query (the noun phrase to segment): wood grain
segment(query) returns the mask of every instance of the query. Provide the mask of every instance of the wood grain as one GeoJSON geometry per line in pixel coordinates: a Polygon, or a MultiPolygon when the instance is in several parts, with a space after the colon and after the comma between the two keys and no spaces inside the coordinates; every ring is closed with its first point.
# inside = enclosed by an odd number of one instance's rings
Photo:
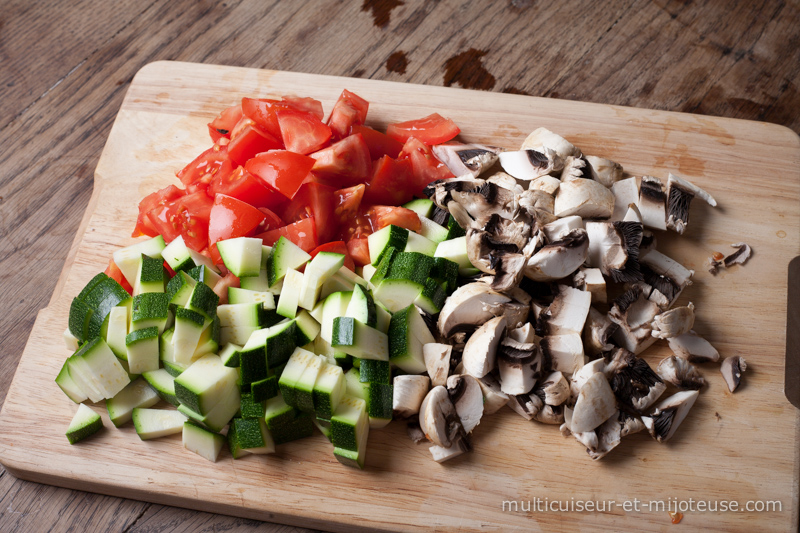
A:
{"type": "MultiPolygon", "coordinates": [[[[563,101],[422,86],[161,61],[144,67],[131,84],[97,167],[93,209],[72,261],[63,272],[60,295],[39,314],[0,416],[0,457],[9,470],[24,478],[122,496],[311,527],[426,530],[432,525],[442,530],[519,527],[566,531],[575,527],[620,528],[658,528],[666,523],[663,514],[614,511],[603,515],[503,513],[502,502],[540,497],[554,500],[695,498],[734,499],[730,487],[736,482],[735,500],[781,500],[785,511],[747,515],[716,513],[684,517],[686,524],[722,531],[745,531],[757,523],[768,528],[785,529],[797,519],[797,472],[800,459],[794,440],[800,427],[799,415],[782,394],[786,309],[771,304],[787,292],[782,265],[800,251],[800,168],[789,169],[784,183],[753,189],[749,175],[784,168],[800,148],[800,139],[788,130],[764,124],[563,101]],[[701,316],[696,328],[725,355],[748,354],[747,384],[735,397],[727,393],[721,378],[708,368],[709,385],[676,439],[660,447],[644,435],[634,436],[600,464],[590,463],[582,447],[562,438],[556,428],[527,423],[509,410],[483,421],[475,435],[475,452],[446,465],[435,465],[424,448],[408,441],[402,423],[371,433],[366,472],[345,469],[332,458],[329,443],[321,436],[285,446],[276,455],[235,461],[226,453],[216,465],[199,460],[181,448],[179,438],[142,443],[130,427],[108,431],[80,446],[70,446],[61,434],[75,407],[61,395],[52,380],[66,354],[54,324],[65,324],[70,300],[118,247],[134,240],[122,236],[135,220],[137,207],[127,200],[174,182],[173,169],[208,144],[204,125],[227,100],[247,95],[271,96],[303,89],[329,109],[344,83],[371,102],[372,124],[378,126],[442,109],[462,126],[464,140],[514,147],[539,124],[561,132],[588,153],[610,155],[633,174],[662,174],[677,169],[714,194],[723,209],[694,207],[692,223],[683,238],[660,234],[658,248],[698,271],[694,282],[680,301],[694,301],[701,316]],[[710,250],[723,249],[738,239],[759,244],[748,266],[713,277],[701,269],[710,250]],[[742,432],[760,445],[742,447],[742,432]],[[36,412],[37,432],[30,432],[30,412],[36,412]],[[715,317],[715,309],[727,309],[726,317],[715,317]]],[[[670,351],[662,342],[646,353],[652,365],[670,351]]]]}
{"type": "MultiPolygon", "coordinates": [[[[0,307],[14,311],[0,315],[0,399],[4,398],[38,310],[47,305],[91,195],[92,174],[128,83],[140,66],[160,58],[444,85],[447,61],[473,48],[483,52],[480,65],[496,81],[490,90],[770,121],[800,131],[800,60],[800,9],[795,1],[694,3],[681,1],[637,2],[562,2],[556,11],[547,3],[519,0],[505,2],[408,0],[388,11],[388,23],[376,26],[371,5],[401,2],[341,2],[331,1],[287,2],[162,0],[143,2],[125,0],[109,3],[10,0],[0,14],[0,124],[4,141],[0,151],[0,307]],[[408,60],[405,74],[387,68],[387,59],[400,50],[408,60]],[[36,263],[35,269],[20,269],[18,265],[36,263]]],[[[35,508],[43,494],[70,493],[4,477],[0,481],[13,492],[19,506],[35,508]]],[[[28,524],[46,530],[62,521],[74,504],[63,512],[45,504],[28,524]]],[[[468,64],[452,85],[469,84],[472,70],[468,64]]],[[[231,519],[217,516],[208,527],[229,527],[231,519]]],[[[79,497],[110,503],[115,499],[83,494],[79,497]]],[[[15,515],[0,508],[0,525],[15,515]]]]}

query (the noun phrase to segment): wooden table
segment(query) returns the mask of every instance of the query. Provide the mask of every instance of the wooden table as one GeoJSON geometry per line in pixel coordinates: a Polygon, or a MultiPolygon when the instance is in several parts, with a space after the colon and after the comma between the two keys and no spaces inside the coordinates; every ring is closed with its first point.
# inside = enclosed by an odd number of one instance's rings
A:
{"type": "MultiPolygon", "coordinates": [[[[715,115],[778,123],[800,131],[800,5],[773,1],[710,2],[704,6],[678,1],[565,2],[555,11],[550,3],[521,0],[503,2],[390,0],[282,2],[274,1],[121,1],[114,2],[5,0],[0,21],[0,122],[3,132],[0,151],[0,309],[13,310],[0,313],[0,401],[6,394],[38,309],[46,307],[91,194],[94,168],[130,80],[142,66],[154,60],[167,59],[450,86],[715,115]]],[[[89,531],[299,530],[294,528],[190,511],[19,481],[0,468],[0,531],[84,530],[89,531]]]]}

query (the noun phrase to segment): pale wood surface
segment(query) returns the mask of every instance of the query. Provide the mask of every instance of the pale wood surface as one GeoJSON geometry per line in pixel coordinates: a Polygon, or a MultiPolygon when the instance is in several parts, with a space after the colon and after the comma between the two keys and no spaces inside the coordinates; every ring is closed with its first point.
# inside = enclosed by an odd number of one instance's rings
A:
{"type": "MultiPolygon", "coordinates": [[[[667,528],[666,513],[624,513],[621,508],[602,514],[502,512],[503,500],[640,499],[780,500],[782,513],[694,513],[683,518],[686,525],[721,531],[745,531],[756,526],[785,530],[797,520],[798,414],[782,394],[786,311],[781,302],[786,290],[784,265],[800,251],[800,165],[800,139],[788,129],[761,123],[473,91],[185,63],[158,62],[144,67],[132,82],[97,167],[94,196],[51,304],[40,312],[0,416],[0,456],[10,472],[27,479],[251,518],[333,529],[480,529],[667,528]],[[321,436],[283,446],[277,455],[234,461],[227,453],[214,465],[183,450],[178,437],[142,443],[131,427],[111,429],[79,446],[69,446],[62,433],[75,408],[51,382],[67,353],[59,335],[66,323],[69,301],[119,246],[133,241],[125,237],[136,218],[135,198],[175,181],[173,171],[209,144],[203,126],[220,108],[246,95],[304,94],[320,99],[328,110],[344,85],[371,101],[371,123],[377,126],[441,110],[461,125],[464,139],[514,148],[534,128],[542,125],[562,133],[589,154],[612,156],[634,175],[679,171],[713,193],[721,208],[693,205],[692,222],[683,238],[660,234],[659,248],[697,271],[696,280],[680,300],[694,302],[700,315],[696,327],[725,355],[742,354],[749,362],[746,386],[732,396],[713,367],[705,369],[709,383],[676,439],[661,447],[642,434],[633,437],[604,461],[592,464],[582,447],[561,437],[556,427],[527,423],[508,409],[484,421],[475,432],[475,452],[444,465],[433,464],[426,449],[407,440],[403,423],[371,433],[366,472],[345,469],[333,459],[329,443],[321,436]],[[708,253],[744,239],[757,249],[747,266],[713,277],[702,268],[708,253]],[[754,176],[780,173],[784,179],[754,186],[754,176]]],[[[652,363],[670,351],[664,344],[645,352],[652,363]]]]}
{"type": "MultiPolygon", "coordinates": [[[[161,58],[428,84],[476,87],[489,90],[769,121],[800,131],[800,9],[796,2],[743,0],[727,2],[636,1],[602,2],[587,0],[554,4],[529,0],[437,2],[380,0],[287,2],[246,0],[201,3],[193,0],[92,2],[85,0],[5,0],[0,20],[0,126],[4,132],[0,151],[0,295],[0,355],[0,402],[5,396],[39,309],[48,304],[91,195],[94,169],[131,78],[144,64],[161,58]]],[[[0,530],[7,531],[84,530],[154,531],[181,530],[280,530],[284,527],[205,514],[182,525],[188,514],[183,510],[56,488],[17,480],[0,469],[0,530]]]]}

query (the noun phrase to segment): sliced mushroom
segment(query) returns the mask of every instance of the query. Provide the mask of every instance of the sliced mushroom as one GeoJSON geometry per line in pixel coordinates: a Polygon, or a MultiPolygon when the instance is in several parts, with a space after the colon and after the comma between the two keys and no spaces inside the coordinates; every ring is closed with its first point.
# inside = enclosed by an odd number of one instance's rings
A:
{"type": "Polygon", "coordinates": [[[720,356],[719,352],[705,339],[692,330],[687,333],[668,339],[669,346],[675,355],[685,359],[692,363],[718,362],[720,356]]]}
{"type": "Polygon", "coordinates": [[[639,199],[637,205],[641,213],[643,219],[644,225],[655,229],[666,230],[666,196],[664,192],[663,185],[660,179],[652,176],[643,176],[640,184],[639,199]]]}
{"type": "Polygon", "coordinates": [[[560,405],[556,406],[545,404],[532,419],[538,422],[548,424],[559,425],[565,422],[564,413],[564,407],[560,405]]]}
{"type": "Polygon", "coordinates": [[[570,334],[546,336],[540,342],[540,347],[543,353],[546,363],[549,362],[550,369],[554,371],[560,371],[569,374],[573,373],[584,365],[584,353],[583,344],[580,334],[570,334]]]}
{"type": "Polygon", "coordinates": [[[472,446],[468,437],[468,436],[459,434],[455,442],[451,446],[446,448],[438,445],[432,445],[429,449],[435,462],[440,463],[461,455],[472,450],[472,446]]]}
{"type": "Polygon", "coordinates": [[[724,359],[721,365],[720,370],[731,393],[733,393],[738,387],[740,385],[742,373],[746,370],[747,366],[744,358],[737,356],[731,356],[724,359]]]}
{"type": "Polygon", "coordinates": [[[574,215],[572,216],[564,217],[550,223],[544,225],[542,229],[546,237],[548,242],[552,242],[560,240],[571,231],[577,229],[584,229],[584,224],[582,218],[579,216],[574,215]]]}
{"type": "Polygon", "coordinates": [[[516,179],[525,180],[532,180],[559,170],[563,168],[563,159],[557,155],[554,151],[545,149],[523,149],[518,151],[502,152],[499,156],[499,160],[502,167],[505,171],[516,179]]]}
{"type": "Polygon", "coordinates": [[[451,362],[452,346],[448,344],[431,343],[423,344],[423,357],[430,380],[432,386],[445,385],[450,370],[451,362]]]}
{"type": "Polygon", "coordinates": [[[582,155],[580,150],[570,143],[563,137],[545,128],[541,127],[535,130],[528,135],[521,145],[521,149],[531,149],[538,150],[544,148],[548,148],[554,151],[563,159],[572,156],[578,157],[582,155]]]}
{"type": "Polygon", "coordinates": [[[642,231],[642,225],[636,222],[615,221],[617,222],[586,222],[586,229],[590,243],[587,255],[587,266],[599,268],[605,276],[609,276],[614,282],[630,282],[643,279],[638,260],[642,231]]]}
{"type": "Polygon", "coordinates": [[[507,329],[513,329],[519,327],[527,321],[530,308],[528,305],[514,301],[506,303],[487,303],[483,304],[486,310],[490,312],[495,316],[504,316],[506,320],[506,325],[507,329]]]}
{"type": "Polygon", "coordinates": [[[437,180],[428,184],[422,192],[440,208],[446,211],[448,205],[453,199],[451,195],[453,191],[469,191],[477,189],[486,183],[484,180],[472,178],[470,175],[465,177],[459,177],[442,180],[437,180]]]}
{"type": "Polygon", "coordinates": [[[661,311],[658,305],[645,298],[641,288],[637,286],[633,286],[614,301],[608,315],[609,319],[620,326],[613,336],[614,341],[620,346],[636,354],[640,353],[655,342],[656,338],[652,334],[652,321],[661,311]]]}
{"type": "Polygon", "coordinates": [[[557,406],[562,404],[568,401],[570,396],[570,387],[569,383],[562,372],[557,371],[551,373],[543,378],[536,386],[536,394],[543,400],[546,405],[557,406]]]}
{"type": "Polygon", "coordinates": [[[641,417],[633,415],[624,411],[619,411],[619,419],[621,426],[621,437],[636,433],[645,429],[645,426],[641,418],[641,417]]]}
{"type": "Polygon", "coordinates": [[[570,429],[573,433],[581,433],[593,430],[614,414],[616,410],[616,398],[608,381],[603,373],[594,373],[587,380],[580,390],[572,414],[570,429]]]}
{"type": "Polygon", "coordinates": [[[504,172],[498,172],[485,179],[488,180],[487,181],[510,190],[518,195],[522,194],[525,190],[514,177],[504,172]]]}
{"type": "Polygon", "coordinates": [[[512,396],[510,397],[507,405],[513,410],[522,416],[527,420],[533,420],[534,418],[544,406],[543,401],[537,396],[533,394],[522,394],[524,395],[512,396]]]}
{"type": "Polygon", "coordinates": [[[493,290],[486,283],[474,282],[460,287],[448,297],[439,315],[437,326],[444,339],[460,331],[472,331],[477,327],[493,317],[493,313],[484,307],[488,304],[501,304],[511,302],[511,298],[493,290]]]}
{"type": "Polygon", "coordinates": [[[462,176],[469,175],[475,178],[497,161],[498,155],[504,150],[501,148],[477,144],[446,143],[439,145],[433,146],[432,150],[435,156],[452,172],[454,176],[462,176]]]}
{"type": "Polygon", "coordinates": [[[651,250],[643,256],[640,251],[639,262],[639,267],[642,273],[643,283],[639,283],[648,299],[656,303],[663,309],[668,309],[677,299],[685,287],[690,284],[694,271],[687,269],[677,262],[656,250],[651,250]]]}
{"type": "Polygon", "coordinates": [[[645,426],[653,437],[659,442],[665,442],[671,438],[684,419],[695,402],[699,394],[697,391],[681,391],[667,398],[658,404],[653,412],[648,416],[643,416],[642,420],[645,426]]]}
{"type": "Polygon", "coordinates": [[[431,382],[427,376],[419,375],[399,375],[394,377],[393,382],[393,416],[403,418],[418,414],[422,403],[429,390],[431,382]]]}
{"type": "Polygon", "coordinates": [[[573,333],[578,334],[582,332],[591,304],[591,294],[587,292],[564,285],[558,285],[559,292],[548,308],[540,314],[537,323],[537,329],[540,335],[561,335],[573,333]]]}
{"type": "Polygon", "coordinates": [[[609,188],[615,183],[623,179],[623,167],[619,164],[613,161],[599,157],[593,156],[584,156],[591,178],[609,188]]]}
{"type": "Polygon", "coordinates": [[[578,269],[585,259],[589,248],[589,240],[585,229],[576,229],[571,231],[560,240],[551,243],[543,247],[529,259],[524,271],[525,276],[535,281],[554,281],[568,276],[578,269]]]}
{"type": "Polygon", "coordinates": [[[580,178],[589,179],[593,179],[591,173],[591,169],[587,167],[586,161],[581,157],[577,157],[569,156],[564,161],[564,167],[560,176],[562,183],[565,182],[580,178]]]}
{"type": "Polygon", "coordinates": [[[541,213],[554,214],[554,196],[544,191],[538,190],[527,190],[520,195],[518,200],[520,208],[524,209],[529,215],[534,216],[535,213],[541,213]]]}
{"type": "Polygon", "coordinates": [[[599,460],[620,444],[622,435],[622,426],[619,415],[615,416],[613,415],[598,427],[594,431],[597,436],[597,444],[595,448],[587,448],[587,452],[592,460],[599,460]]]}
{"type": "Polygon", "coordinates": [[[543,354],[537,345],[533,343],[522,343],[507,337],[500,343],[497,356],[497,365],[502,393],[510,395],[520,395],[530,392],[538,379],[542,375],[543,363],[543,354]]]}
{"type": "Polygon", "coordinates": [[[611,191],[614,197],[614,210],[610,219],[613,221],[623,220],[626,214],[628,209],[631,204],[637,205],[639,200],[639,185],[636,178],[633,177],[621,180],[615,183],[611,186],[611,191]]]}
{"type": "Polygon", "coordinates": [[[465,372],[473,377],[480,378],[484,376],[495,368],[497,348],[505,332],[507,322],[505,316],[499,316],[487,321],[477,329],[467,341],[462,357],[465,372]]]}
{"type": "Polygon", "coordinates": [[[451,446],[454,440],[458,439],[458,434],[464,432],[460,419],[445,387],[438,386],[431,389],[425,397],[422,403],[419,414],[419,421],[420,427],[428,439],[435,444],[446,448],[451,446]]]}
{"type": "Polygon", "coordinates": [[[698,187],[684,179],[670,173],[668,177],[667,192],[667,219],[666,226],[682,235],[689,220],[689,209],[691,201],[697,195],[705,200],[711,205],[716,207],[716,201],[707,193],[698,187]]]}
{"type": "Polygon", "coordinates": [[[573,286],[578,289],[589,292],[591,296],[592,303],[607,303],[606,281],[600,268],[586,268],[582,267],[573,275],[573,286]]]}
{"type": "Polygon", "coordinates": [[[744,264],[749,258],[752,253],[750,246],[745,243],[738,243],[730,245],[734,248],[737,248],[737,251],[725,257],[723,261],[726,268],[729,268],[735,264],[744,264]]]}
{"type": "Polygon", "coordinates": [[[529,190],[540,190],[552,195],[554,196],[561,183],[559,179],[549,175],[541,176],[531,181],[529,185],[529,190]]]}
{"type": "MultiPolygon", "coordinates": [[[[514,192],[499,186],[494,183],[484,181],[479,187],[469,190],[451,190],[450,197],[459,204],[476,220],[496,213],[506,219],[514,219],[518,209],[517,198],[514,192]]],[[[448,209],[453,213],[447,202],[448,209]]]]}
{"type": "Polygon", "coordinates": [[[614,349],[614,345],[611,340],[619,325],[611,321],[606,314],[601,313],[592,307],[589,311],[582,335],[586,355],[593,357],[601,355],[603,353],[614,349]]]}
{"type": "Polygon", "coordinates": [[[533,326],[531,323],[525,323],[525,324],[517,328],[512,329],[508,331],[507,338],[512,339],[520,343],[533,343],[535,339],[535,334],[533,326]]]}
{"type": "MultiPolygon", "coordinates": [[[[643,225],[643,218],[639,209],[636,204],[630,204],[622,221],[625,222],[635,222],[643,225]]],[[[638,247],[641,243],[641,236],[638,244],[637,242],[638,247]]]]}
{"type": "Polygon", "coordinates": [[[412,441],[416,444],[420,443],[427,440],[424,433],[420,428],[418,419],[412,419],[407,424],[407,434],[412,441]]]}
{"type": "Polygon", "coordinates": [[[705,384],[705,380],[695,367],[685,359],[673,355],[663,359],[659,364],[656,370],[657,373],[662,380],[684,390],[699,390],[705,384]]]}
{"type": "Polygon", "coordinates": [[[587,363],[571,375],[570,380],[570,397],[568,405],[573,406],[577,400],[581,388],[592,375],[599,372],[603,372],[605,368],[605,361],[602,359],[597,359],[587,363]]]}
{"type": "Polygon", "coordinates": [[[692,329],[695,317],[694,312],[694,306],[691,302],[686,306],[677,307],[664,312],[656,316],[651,324],[653,336],[660,339],[666,339],[679,336],[686,333],[692,329]]]}
{"type": "Polygon", "coordinates": [[[478,381],[482,391],[484,400],[484,415],[490,415],[496,412],[509,402],[509,396],[501,391],[500,384],[492,374],[488,374],[478,381]]]}
{"type": "Polygon", "coordinates": [[[594,180],[579,178],[561,184],[555,196],[554,213],[558,218],[573,215],[578,215],[585,219],[607,219],[612,215],[614,208],[614,197],[610,190],[594,180]]]}
{"type": "Polygon", "coordinates": [[[478,380],[471,376],[465,375],[451,375],[447,380],[447,391],[459,417],[464,430],[468,435],[479,424],[484,412],[484,402],[482,390],[478,380]]]}
{"type": "Polygon", "coordinates": [[[666,385],[659,376],[652,369],[644,359],[638,357],[630,351],[620,348],[613,353],[605,368],[604,372],[608,379],[615,394],[621,404],[628,406],[637,412],[643,412],[659,398],[666,389],[666,385]]]}

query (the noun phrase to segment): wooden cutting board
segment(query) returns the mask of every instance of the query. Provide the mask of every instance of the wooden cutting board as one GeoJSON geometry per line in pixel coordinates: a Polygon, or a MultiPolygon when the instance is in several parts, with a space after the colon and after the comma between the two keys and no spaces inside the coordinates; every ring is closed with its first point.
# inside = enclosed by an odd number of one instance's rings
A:
{"type": "MultiPolygon", "coordinates": [[[[357,529],[414,530],[666,530],[672,527],[667,510],[647,509],[648,502],[735,501],[744,506],[749,500],[781,502],[780,512],[684,512],[682,525],[720,531],[786,530],[798,524],[798,413],[783,394],[786,320],[787,264],[800,250],[800,139],[787,128],[762,123],[467,90],[186,63],[160,62],[145,66],[132,81],[95,173],[95,191],[50,305],[39,314],[0,415],[0,461],[17,477],[77,489],[270,521],[344,531],[357,529]],[[605,459],[593,463],[579,444],[560,435],[557,427],[528,422],[507,409],[485,419],[474,432],[474,452],[440,465],[433,462],[426,445],[414,445],[405,435],[405,423],[371,431],[365,471],[344,468],[333,458],[331,445],[320,435],[280,447],[279,454],[233,460],[226,451],[215,465],[183,449],[179,436],[142,443],[131,426],[114,429],[100,404],[106,429],[95,438],[71,447],[63,435],[76,408],[52,381],[68,354],[62,342],[70,301],[120,246],[129,244],[140,198],[177,180],[174,173],[210,144],[205,126],[220,110],[246,96],[302,95],[318,98],[328,111],[344,87],[370,100],[370,124],[382,128],[388,123],[440,112],[460,124],[463,140],[516,148],[530,131],[542,125],[563,135],[585,152],[619,161],[630,174],[682,174],[713,194],[720,205],[715,209],[695,200],[686,235],[658,234],[658,248],[697,272],[679,303],[695,302],[698,316],[695,329],[710,340],[724,356],[743,355],[749,363],[742,388],[729,394],[715,365],[702,366],[708,384],[673,440],[662,446],[643,433],[629,437],[605,459]],[[711,277],[703,265],[712,251],[731,252],[730,243],[750,242],[755,253],[747,264],[711,277]],[[578,512],[578,502],[595,501],[602,511],[578,512]]],[[[659,341],[645,356],[653,366],[670,351],[659,341]]]]}

